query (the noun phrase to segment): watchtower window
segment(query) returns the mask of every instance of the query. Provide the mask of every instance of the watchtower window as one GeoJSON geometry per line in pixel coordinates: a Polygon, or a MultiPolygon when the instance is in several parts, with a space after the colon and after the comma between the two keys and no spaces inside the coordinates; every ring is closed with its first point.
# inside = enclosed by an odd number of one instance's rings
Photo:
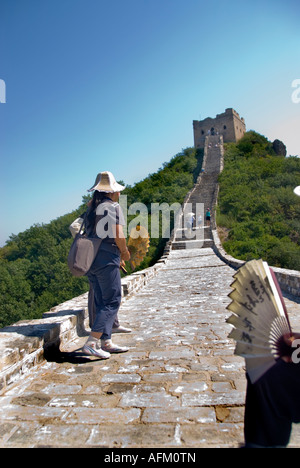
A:
{"type": "Polygon", "coordinates": [[[204,130],[201,130],[201,134],[203,135],[205,133],[204,130]]]}
{"type": "Polygon", "coordinates": [[[225,124],[223,127],[223,128],[225,131],[227,127],[226,126],[225,124]]]}
{"type": "Polygon", "coordinates": [[[214,135],[214,128],[212,126],[211,131],[211,135],[214,135]]]}

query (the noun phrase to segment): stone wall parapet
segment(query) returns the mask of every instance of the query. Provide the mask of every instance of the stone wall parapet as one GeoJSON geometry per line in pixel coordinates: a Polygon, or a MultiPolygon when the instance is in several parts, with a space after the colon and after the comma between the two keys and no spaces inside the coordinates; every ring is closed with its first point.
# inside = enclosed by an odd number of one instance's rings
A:
{"type": "MultiPolygon", "coordinates": [[[[65,344],[81,336],[88,335],[88,292],[53,307],[44,313],[41,319],[23,320],[6,327],[0,329],[0,393],[5,392],[9,386],[17,382],[33,368],[41,363],[52,354],[58,353],[60,348],[65,344]]],[[[168,255],[169,250],[167,247],[162,257],[155,265],[140,271],[135,272],[121,279],[123,300],[129,298],[146,285],[149,280],[162,268],[168,255]]]]}
{"type": "MultiPolygon", "coordinates": [[[[292,295],[296,297],[300,297],[300,273],[299,271],[280,268],[271,266],[275,274],[279,284],[282,291],[292,295]]],[[[221,259],[227,264],[235,269],[237,269],[243,265],[246,261],[236,259],[225,252],[224,248],[223,248],[216,229],[212,231],[214,242],[213,249],[220,259],[221,259]]]]}

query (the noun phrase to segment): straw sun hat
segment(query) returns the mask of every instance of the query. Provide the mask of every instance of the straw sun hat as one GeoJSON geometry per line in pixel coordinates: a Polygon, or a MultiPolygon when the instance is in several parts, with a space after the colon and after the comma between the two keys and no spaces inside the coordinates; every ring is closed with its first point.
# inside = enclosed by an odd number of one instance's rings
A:
{"type": "Polygon", "coordinates": [[[98,174],[95,181],[94,185],[88,190],[89,192],[95,190],[100,192],[104,192],[111,193],[123,191],[125,187],[116,182],[116,180],[112,173],[108,171],[106,171],[98,174]]]}

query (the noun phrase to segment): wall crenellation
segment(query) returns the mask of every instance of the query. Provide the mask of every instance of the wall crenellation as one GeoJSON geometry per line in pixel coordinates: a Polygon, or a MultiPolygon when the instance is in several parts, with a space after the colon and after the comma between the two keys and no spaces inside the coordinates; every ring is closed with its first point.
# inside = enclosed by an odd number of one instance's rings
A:
{"type": "Polygon", "coordinates": [[[223,142],[235,142],[244,136],[246,129],[244,118],[240,117],[238,113],[233,108],[227,108],[223,114],[217,114],[215,118],[206,117],[206,119],[199,121],[193,120],[194,144],[195,148],[204,148],[205,137],[209,135],[223,135],[223,142]]]}

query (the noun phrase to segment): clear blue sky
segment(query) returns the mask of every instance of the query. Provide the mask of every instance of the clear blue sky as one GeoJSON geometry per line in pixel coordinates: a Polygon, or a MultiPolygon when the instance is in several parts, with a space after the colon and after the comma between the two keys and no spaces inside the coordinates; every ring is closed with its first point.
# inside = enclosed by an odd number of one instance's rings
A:
{"type": "Polygon", "coordinates": [[[292,82],[300,77],[300,2],[296,0],[201,1],[194,0],[0,0],[0,77],[6,84],[6,103],[0,103],[1,205],[0,245],[4,244],[11,233],[17,234],[35,223],[46,223],[77,208],[99,171],[109,170],[130,185],[143,179],[184,148],[193,145],[192,121],[214,116],[231,106],[245,118],[247,129],[253,129],[273,140],[278,137],[285,143],[289,154],[300,155],[300,103],[292,102],[292,82]]]}

